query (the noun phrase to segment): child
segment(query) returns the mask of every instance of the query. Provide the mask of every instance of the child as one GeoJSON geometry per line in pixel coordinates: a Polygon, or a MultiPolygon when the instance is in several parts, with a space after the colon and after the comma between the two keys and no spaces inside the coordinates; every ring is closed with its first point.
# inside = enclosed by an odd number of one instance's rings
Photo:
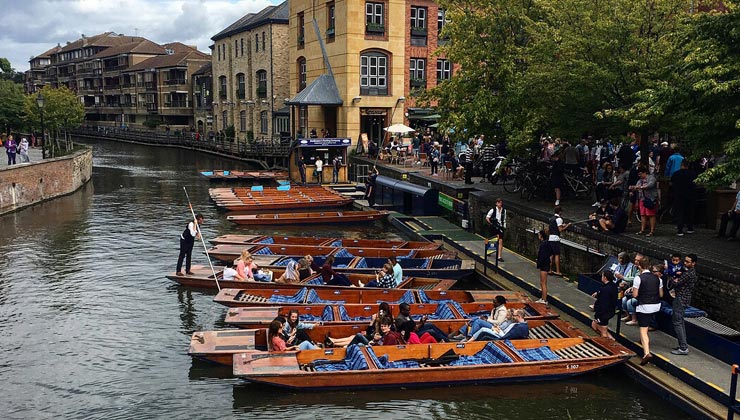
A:
{"type": "Polygon", "coordinates": [[[550,268],[551,249],[544,230],[540,230],[538,233],[538,238],[540,242],[538,251],[536,264],[539,271],[541,288],[541,299],[537,300],[537,303],[542,303],[547,304],[547,279],[550,268]]]}
{"type": "Polygon", "coordinates": [[[664,297],[665,299],[671,301],[674,293],[672,289],[673,283],[673,279],[680,277],[684,269],[682,262],[683,259],[680,253],[672,253],[670,261],[664,261],[665,268],[662,273],[664,277],[664,284],[669,291],[669,296],[664,297]]]}

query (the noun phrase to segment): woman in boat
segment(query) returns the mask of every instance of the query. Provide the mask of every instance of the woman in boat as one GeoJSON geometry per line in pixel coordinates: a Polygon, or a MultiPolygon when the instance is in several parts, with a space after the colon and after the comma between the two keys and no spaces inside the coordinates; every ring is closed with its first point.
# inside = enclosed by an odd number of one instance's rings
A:
{"type": "Polygon", "coordinates": [[[288,347],[285,340],[281,334],[284,328],[285,318],[276,319],[271,322],[268,331],[268,340],[271,345],[271,350],[274,351],[310,350],[317,349],[317,347],[309,341],[303,341],[296,345],[288,347]]]}
{"type": "Polygon", "coordinates": [[[493,301],[494,307],[491,312],[490,317],[476,317],[471,319],[466,325],[462,326],[458,332],[458,334],[450,338],[457,339],[462,339],[473,335],[483,328],[491,329],[495,327],[505,328],[510,322],[509,312],[506,306],[506,298],[501,295],[496,295],[493,301]]]}
{"type": "Polygon", "coordinates": [[[313,271],[310,266],[310,264],[306,258],[301,258],[297,263],[297,268],[299,276],[299,281],[303,281],[313,275],[313,271]]]}
{"type": "Polygon", "coordinates": [[[388,262],[375,274],[375,280],[368,283],[365,287],[391,288],[395,288],[395,284],[393,276],[393,270],[392,266],[388,262]]]}
{"type": "Polygon", "coordinates": [[[380,321],[385,317],[390,316],[392,317],[390,306],[387,302],[380,302],[378,312],[372,315],[369,325],[367,326],[365,334],[359,333],[348,337],[338,338],[331,338],[328,334],[326,337],[325,344],[333,346],[343,346],[345,347],[352,344],[360,344],[365,345],[369,344],[370,340],[374,339],[376,333],[381,333],[380,321]]]}
{"type": "MultiPolygon", "coordinates": [[[[237,275],[240,280],[245,280],[249,277],[247,273],[247,269],[246,268],[248,263],[247,261],[252,258],[251,253],[246,249],[242,249],[240,256],[236,261],[236,267],[237,275]]],[[[249,272],[251,275],[251,270],[249,272]]]]}
{"type": "Polygon", "coordinates": [[[271,282],[271,272],[262,272],[254,261],[254,257],[246,250],[243,250],[239,259],[240,261],[237,267],[237,271],[239,274],[244,276],[247,281],[252,281],[271,282]],[[243,264],[241,273],[239,270],[239,266],[243,264]]]}
{"type": "Polygon", "coordinates": [[[343,286],[351,286],[352,284],[345,275],[338,273],[334,270],[332,266],[335,259],[334,255],[329,255],[326,259],[323,266],[321,268],[321,273],[324,283],[328,285],[343,286]]]}
{"type": "Polygon", "coordinates": [[[600,289],[592,295],[596,300],[593,307],[595,315],[591,325],[593,330],[600,334],[601,337],[615,340],[608,330],[608,325],[609,321],[615,314],[616,304],[618,297],[618,287],[614,280],[614,275],[612,271],[607,270],[603,272],[601,277],[602,285],[600,289]]]}
{"type": "Polygon", "coordinates": [[[299,262],[301,261],[290,260],[288,264],[285,269],[285,272],[274,282],[281,283],[297,283],[301,281],[299,269],[299,262]]]}
{"type": "Polygon", "coordinates": [[[514,321],[505,328],[496,327],[490,328],[482,328],[468,340],[462,340],[465,341],[478,341],[501,340],[526,339],[529,338],[529,330],[527,322],[525,320],[525,311],[522,309],[518,309],[514,311],[514,321]]]}
{"type": "Polygon", "coordinates": [[[389,315],[382,318],[380,325],[380,334],[376,333],[370,344],[382,346],[389,345],[398,345],[405,344],[405,342],[402,335],[392,329],[394,321],[389,315]]]}
{"type": "Polygon", "coordinates": [[[407,344],[424,344],[437,343],[437,340],[432,337],[428,332],[424,332],[421,336],[418,335],[416,329],[416,323],[413,321],[407,321],[402,325],[401,332],[402,335],[407,344]]]}

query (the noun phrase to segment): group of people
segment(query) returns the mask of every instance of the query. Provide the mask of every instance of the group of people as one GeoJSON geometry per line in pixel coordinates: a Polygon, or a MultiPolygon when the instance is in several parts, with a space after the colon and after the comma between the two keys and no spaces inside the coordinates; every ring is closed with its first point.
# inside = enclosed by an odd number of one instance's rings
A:
{"type": "Polygon", "coordinates": [[[689,307],[697,281],[696,266],[698,259],[697,254],[688,254],[684,256],[675,252],[666,261],[653,261],[638,252],[632,260],[627,252],[621,252],[618,257],[618,262],[601,274],[602,286],[592,295],[597,301],[591,306],[595,313],[592,328],[603,337],[613,339],[608,330],[608,324],[611,318],[615,316],[617,304],[620,308],[620,312],[626,315],[620,320],[631,326],[637,325],[640,329],[640,338],[643,349],[642,365],[648,363],[653,357],[650,350],[649,332],[657,327],[656,315],[661,309],[662,301],[670,303],[672,311],[672,322],[678,345],[670,351],[675,355],[685,355],[689,354],[684,318],[685,310],[689,307]]]}
{"type": "MultiPolygon", "coordinates": [[[[314,170],[313,175],[316,181],[320,185],[322,185],[324,181],[324,169],[327,165],[319,154],[317,155],[314,161],[314,170]]],[[[306,185],[306,170],[307,166],[302,152],[299,149],[295,154],[295,164],[299,171],[300,179],[301,177],[300,185],[306,185]]],[[[343,165],[343,160],[341,155],[336,155],[330,163],[332,171],[332,179],[331,183],[335,184],[339,183],[341,169],[343,165]]]]}
{"type": "Polygon", "coordinates": [[[17,142],[12,134],[8,135],[2,133],[2,142],[7,154],[7,166],[14,165],[17,163],[17,156],[20,156],[20,163],[28,163],[30,160],[28,153],[30,145],[28,140],[26,137],[22,137],[20,142],[17,142]]]}

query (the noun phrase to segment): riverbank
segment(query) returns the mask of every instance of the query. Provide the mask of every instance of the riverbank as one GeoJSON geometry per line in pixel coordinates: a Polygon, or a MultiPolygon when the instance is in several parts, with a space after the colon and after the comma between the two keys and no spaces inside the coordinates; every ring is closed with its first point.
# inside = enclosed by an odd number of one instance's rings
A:
{"type": "Polygon", "coordinates": [[[15,165],[7,166],[7,160],[3,159],[0,168],[0,214],[12,212],[48,200],[73,193],[89,181],[92,176],[93,161],[91,148],[86,147],[69,155],[56,158],[41,160],[41,149],[33,148],[29,150],[30,163],[20,163],[19,156],[15,165]]]}

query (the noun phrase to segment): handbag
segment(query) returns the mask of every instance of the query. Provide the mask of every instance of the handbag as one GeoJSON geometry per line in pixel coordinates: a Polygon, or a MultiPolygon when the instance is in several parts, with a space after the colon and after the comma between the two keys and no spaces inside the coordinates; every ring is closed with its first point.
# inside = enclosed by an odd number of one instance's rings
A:
{"type": "Polygon", "coordinates": [[[655,209],[656,205],[656,202],[653,200],[648,198],[644,198],[646,199],[643,199],[643,206],[647,209],[651,209],[649,210],[655,209]]]}

